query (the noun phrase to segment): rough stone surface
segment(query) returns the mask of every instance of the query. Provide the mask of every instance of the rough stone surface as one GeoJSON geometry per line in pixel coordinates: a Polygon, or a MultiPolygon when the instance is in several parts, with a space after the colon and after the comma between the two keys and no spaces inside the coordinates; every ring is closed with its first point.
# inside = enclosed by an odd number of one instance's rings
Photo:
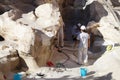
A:
{"type": "MultiPolygon", "coordinates": [[[[34,70],[39,67],[37,65],[42,66],[46,65],[46,62],[51,59],[54,52],[54,39],[56,35],[59,30],[63,30],[63,22],[61,16],[62,13],[62,15],[67,27],[68,28],[65,27],[66,32],[69,38],[67,39],[70,39],[70,29],[73,25],[79,23],[77,22],[81,22],[81,24],[87,25],[89,21],[94,21],[98,23],[99,27],[94,27],[92,28],[92,32],[97,36],[102,37],[103,42],[100,41],[100,42],[96,40],[94,43],[96,48],[97,45],[99,49],[99,47],[98,43],[103,44],[109,45],[116,43],[120,43],[120,37],[119,39],[120,33],[119,22],[119,18],[117,19],[114,13],[115,12],[110,9],[114,9],[117,14],[118,17],[119,15],[119,1],[117,1],[117,3],[112,0],[107,0],[110,4],[111,8],[106,4],[105,3],[106,0],[88,0],[86,4],[84,1],[85,0],[81,0],[82,3],[78,3],[77,4],[78,0],[66,0],[54,0],[4,0],[0,2],[0,34],[4,39],[4,40],[0,42],[0,71],[5,72],[10,71],[14,69],[19,65],[25,65],[19,63],[19,60],[23,59],[23,62],[25,62],[30,70],[34,70]],[[19,55],[15,54],[14,55],[14,50],[17,50],[19,55]],[[79,10],[76,6],[80,7],[79,10]],[[31,61],[32,65],[30,63],[31,61]],[[61,14],[60,13],[61,10],[61,14]]],[[[113,72],[113,74],[112,74],[115,78],[115,79],[119,80],[119,77],[116,75],[120,72],[116,69],[119,69],[119,48],[109,52],[105,53],[100,59],[98,59],[93,66],[94,67],[93,71],[94,70],[99,72],[99,70],[109,72],[113,72]],[[108,67],[113,65],[115,65],[116,66],[113,66],[114,71],[108,67]],[[110,63],[109,66],[105,64],[110,63]],[[105,65],[104,67],[102,66],[105,65]],[[100,68],[103,67],[102,69],[100,68]]],[[[21,68],[24,69],[25,71],[25,68],[21,68]]]]}
{"type": "Polygon", "coordinates": [[[96,72],[95,76],[102,76],[108,74],[112,73],[111,74],[111,77],[112,75],[111,79],[119,80],[120,78],[120,76],[117,75],[120,73],[120,68],[119,70],[120,65],[119,61],[120,61],[119,55],[120,56],[119,50],[120,52],[120,47],[114,47],[116,48],[111,49],[113,50],[107,51],[102,55],[103,56],[99,58],[90,69],[91,70],[96,72]]]}
{"type": "MultiPolygon", "coordinates": [[[[42,66],[45,66],[47,61],[52,57],[53,51],[53,47],[54,37],[56,37],[57,32],[61,26],[63,26],[62,20],[60,16],[61,16],[59,10],[58,4],[54,1],[47,3],[48,1],[44,1],[46,2],[46,4],[41,4],[41,5],[36,7],[36,10],[35,7],[31,2],[34,0],[26,1],[18,1],[16,0],[15,2],[13,1],[9,2],[8,0],[7,2],[3,1],[3,4],[1,5],[6,6],[4,3],[9,4],[10,9],[8,12],[6,9],[6,7],[2,7],[3,10],[7,12],[4,12],[0,15],[0,35],[5,39],[5,43],[8,42],[11,44],[14,43],[15,45],[16,46],[12,45],[8,46],[11,47],[14,49],[18,50],[18,54],[19,54],[22,59],[23,57],[24,62],[30,66],[29,63],[29,61],[22,55],[28,55],[28,54],[32,55],[33,59],[30,60],[36,64],[35,66],[29,67],[29,70],[33,68],[35,69],[36,66],[39,67],[36,65],[42,66]]],[[[7,51],[0,50],[1,51],[0,56],[3,57],[2,55],[5,53],[9,55],[9,50],[7,51]]],[[[5,65],[1,64],[0,66],[4,67],[4,66],[8,65],[8,61],[7,63],[8,58],[6,57],[5,56],[6,61],[5,65]]],[[[18,63],[15,63],[15,67],[9,66],[14,69],[18,65],[18,63]]],[[[4,45],[0,48],[3,49],[7,48],[6,44],[4,47],[4,45]]],[[[9,63],[10,65],[12,64],[10,63],[9,63]]],[[[10,69],[8,70],[13,70],[11,69],[10,69]]],[[[15,59],[14,61],[16,61],[15,59]]],[[[22,63],[21,65],[23,65],[22,63]]]]}

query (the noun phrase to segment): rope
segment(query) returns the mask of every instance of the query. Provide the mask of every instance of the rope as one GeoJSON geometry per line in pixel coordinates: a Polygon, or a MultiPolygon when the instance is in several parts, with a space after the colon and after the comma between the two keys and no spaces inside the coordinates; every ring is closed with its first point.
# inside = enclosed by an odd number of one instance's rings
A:
{"type": "MultiPolygon", "coordinates": [[[[65,61],[60,64],[64,64],[63,65],[69,60],[70,60],[70,56],[66,53],[63,51],[62,52],[67,58],[65,61]]],[[[77,52],[73,50],[71,50],[75,52],[71,53],[74,55],[72,56],[78,57],[74,54],[77,52]]],[[[67,49],[63,49],[66,50],[70,50],[71,51],[68,47],[67,49]]]]}
{"type": "Polygon", "coordinates": [[[70,61],[70,58],[66,53],[62,51],[62,53],[68,58],[61,64],[65,64],[69,59],[70,61]]]}

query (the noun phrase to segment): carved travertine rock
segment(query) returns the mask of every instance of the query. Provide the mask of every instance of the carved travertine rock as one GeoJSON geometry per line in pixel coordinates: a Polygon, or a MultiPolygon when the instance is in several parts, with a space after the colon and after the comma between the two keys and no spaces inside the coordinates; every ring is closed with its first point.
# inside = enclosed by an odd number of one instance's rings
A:
{"type": "MultiPolygon", "coordinates": [[[[81,20],[82,24],[86,24],[92,20],[98,23],[100,27],[96,27],[92,28],[92,32],[96,35],[98,36],[102,36],[105,41],[109,40],[114,43],[120,43],[120,38],[118,37],[120,33],[118,28],[119,26],[114,16],[108,7],[104,4],[103,0],[87,0],[87,3],[85,3],[85,0],[80,0],[82,2],[79,2],[79,0],[29,0],[1,0],[0,3],[0,34],[4,39],[2,42],[7,44],[2,44],[0,42],[0,58],[2,58],[0,61],[0,71],[4,66],[3,72],[9,71],[15,69],[18,65],[22,65],[24,64],[19,64],[19,60],[21,60],[17,55],[13,55],[14,52],[11,51],[17,50],[19,55],[24,61],[27,65],[30,71],[37,69],[35,68],[39,68],[38,65],[41,66],[45,66],[47,61],[51,59],[54,52],[54,38],[56,37],[59,39],[58,42],[63,42],[64,35],[63,28],[64,23],[63,22],[62,18],[63,16],[64,20],[68,25],[65,26],[65,30],[67,34],[65,36],[66,38],[67,36],[69,41],[71,36],[70,33],[69,35],[71,29],[70,28],[73,24],[77,24],[81,20]],[[88,20],[84,22],[84,19],[88,20]],[[62,15],[61,17],[60,10],[62,14],[62,15]],[[9,60],[11,61],[9,63],[8,59],[9,60]],[[85,15],[82,13],[86,13],[85,15]],[[10,45],[8,45],[9,42],[10,45]],[[78,10],[81,9],[83,10],[78,10]]],[[[119,10],[115,12],[119,13],[119,10]]],[[[59,45],[63,46],[63,43],[59,45]]],[[[100,43],[101,44],[104,42],[100,43]]],[[[96,45],[98,44],[97,42],[96,45]]]]}
{"type": "Polygon", "coordinates": [[[97,7],[95,8],[99,16],[102,16],[102,14],[107,16],[102,17],[99,22],[100,27],[97,28],[101,34],[102,34],[105,41],[109,40],[114,43],[120,43],[120,38],[118,36],[120,35],[120,31],[119,28],[120,30],[119,23],[118,21],[117,23],[116,16],[115,17],[114,12],[111,11],[112,7],[111,6],[111,10],[110,7],[107,7],[107,3],[106,5],[103,5],[103,8],[107,11],[101,11],[104,9],[101,10],[99,6],[99,8],[97,7]]]}
{"type": "Polygon", "coordinates": [[[12,71],[10,70],[14,70],[17,66],[18,67],[19,62],[20,63],[18,54],[17,50],[14,49],[15,46],[16,48],[16,44],[4,41],[5,42],[0,42],[1,46],[0,44],[0,72],[2,72],[6,73],[12,71]]]}
{"type": "MultiPolygon", "coordinates": [[[[0,54],[0,55],[4,55],[2,54],[5,53],[9,55],[10,55],[9,52],[3,51],[1,50],[7,50],[5,49],[13,47],[11,48],[18,50],[18,53],[20,56],[28,65],[29,70],[32,70],[33,67],[35,69],[37,66],[38,68],[37,63],[39,66],[43,66],[47,64],[45,63],[52,57],[53,53],[53,49],[54,43],[53,45],[54,40],[54,36],[55,38],[57,33],[58,29],[63,26],[62,20],[60,16],[61,16],[59,10],[58,4],[54,1],[44,4],[43,4],[39,6],[33,11],[34,8],[36,8],[31,5],[32,0],[30,2],[24,1],[19,1],[19,3],[14,3],[12,0],[10,6],[11,8],[11,10],[6,12],[1,15],[0,16],[0,34],[5,40],[3,41],[8,42],[10,42],[10,44],[14,43],[16,45],[9,45],[11,46],[3,45],[0,49],[0,51],[4,53],[1,53],[0,54]],[[30,57],[34,57],[31,60],[32,63],[36,65],[30,66],[28,61],[30,60],[26,59],[25,58],[23,55],[28,55],[26,54],[33,55],[30,57]],[[23,6],[21,5],[23,2],[23,6]]],[[[7,61],[6,60],[6,65],[2,65],[1,63],[1,66],[5,66],[7,65],[7,61]]],[[[5,59],[7,60],[8,58],[6,57],[5,59]]],[[[15,63],[17,67],[17,65],[19,64],[15,63]]],[[[9,2],[10,1],[6,2],[9,3],[9,2]]],[[[15,68],[14,66],[13,70],[15,68]]],[[[47,2],[49,1],[44,1],[47,2]]],[[[12,70],[11,68],[10,70],[12,70]]]]}

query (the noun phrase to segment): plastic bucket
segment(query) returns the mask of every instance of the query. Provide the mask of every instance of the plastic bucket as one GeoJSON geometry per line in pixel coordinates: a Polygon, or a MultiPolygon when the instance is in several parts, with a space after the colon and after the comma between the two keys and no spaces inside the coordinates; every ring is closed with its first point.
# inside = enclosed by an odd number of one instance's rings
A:
{"type": "Polygon", "coordinates": [[[18,74],[14,74],[13,80],[22,80],[22,75],[17,73],[18,74]]]}
{"type": "Polygon", "coordinates": [[[86,77],[87,73],[87,69],[85,68],[80,68],[80,73],[81,77],[86,77]]]}

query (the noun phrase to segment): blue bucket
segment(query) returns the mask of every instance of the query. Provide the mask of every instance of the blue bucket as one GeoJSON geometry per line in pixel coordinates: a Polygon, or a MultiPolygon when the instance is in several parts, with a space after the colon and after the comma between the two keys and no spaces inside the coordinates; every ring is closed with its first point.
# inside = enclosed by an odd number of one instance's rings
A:
{"type": "Polygon", "coordinates": [[[81,77],[86,77],[87,73],[87,69],[85,68],[80,68],[80,73],[81,77]]]}
{"type": "Polygon", "coordinates": [[[17,73],[18,74],[14,74],[14,79],[12,80],[22,80],[22,75],[17,73]]]}

